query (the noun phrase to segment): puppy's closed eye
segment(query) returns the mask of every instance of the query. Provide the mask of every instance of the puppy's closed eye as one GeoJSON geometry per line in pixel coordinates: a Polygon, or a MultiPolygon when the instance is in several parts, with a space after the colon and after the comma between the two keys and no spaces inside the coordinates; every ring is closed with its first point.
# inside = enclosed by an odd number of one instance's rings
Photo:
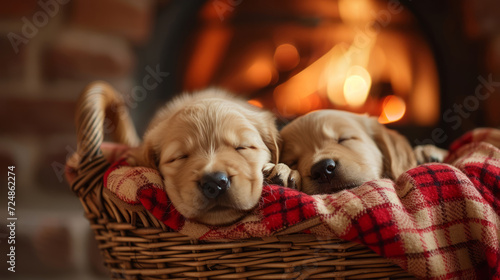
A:
{"type": "Polygon", "coordinates": [[[176,156],[166,161],[168,162],[165,163],[171,163],[181,160],[186,159],[190,156],[186,154],[182,154],[184,155],[176,156]]]}
{"type": "Polygon", "coordinates": [[[253,150],[257,148],[253,146],[239,146],[235,148],[238,152],[239,151],[249,149],[253,150]]]}
{"type": "Polygon", "coordinates": [[[357,138],[352,136],[348,137],[342,137],[338,138],[337,142],[340,144],[350,140],[357,140],[357,138]]]}

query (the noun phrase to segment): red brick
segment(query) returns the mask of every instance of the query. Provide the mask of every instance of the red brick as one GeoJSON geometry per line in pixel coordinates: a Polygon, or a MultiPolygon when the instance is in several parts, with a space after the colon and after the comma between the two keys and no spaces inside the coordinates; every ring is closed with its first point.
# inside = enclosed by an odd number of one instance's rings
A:
{"type": "Polygon", "coordinates": [[[0,125],[3,134],[48,135],[59,133],[71,134],[76,132],[74,124],[75,101],[30,100],[11,98],[0,98],[0,125]]]}
{"type": "Polygon", "coordinates": [[[72,155],[76,150],[77,141],[76,136],[72,137],[64,137],[55,135],[55,136],[40,140],[37,142],[41,143],[42,148],[40,152],[39,161],[36,168],[35,174],[35,181],[38,188],[45,193],[63,194],[68,195],[73,195],[70,189],[69,183],[65,180],[64,173],[64,166],[68,157],[72,155]]]}
{"type": "Polygon", "coordinates": [[[139,43],[145,42],[149,36],[152,26],[152,8],[153,2],[149,0],[145,1],[121,0],[75,0],[73,3],[70,22],[78,26],[88,27],[94,29],[118,34],[134,42],[139,43]]]}
{"type": "Polygon", "coordinates": [[[65,270],[73,265],[71,245],[71,237],[69,229],[65,226],[56,221],[51,221],[48,219],[42,224],[39,227],[35,232],[34,240],[33,240],[35,251],[40,258],[44,266],[57,270],[65,270]]]}
{"type": "Polygon", "coordinates": [[[88,31],[78,30],[67,30],[59,35],[47,50],[44,68],[49,78],[71,78],[86,79],[93,78],[97,79],[122,77],[130,74],[134,65],[135,60],[130,45],[125,41],[114,36],[107,36],[103,34],[88,31]]]}
{"type": "Polygon", "coordinates": [[[32,14],[37,8],[37,4],[38,0],[26,0],[18,1],[4,0],[0,0],[0,6],[2,7],[0,10],[0,17],[6,17],[19,18],[23,16],[28,16],[32,14]]]}
{"type": "MultiPolygon", "coordinates": [[[[70,273],[75,273],[75,267],[71,252],[71,238],[69,230],[63,225],[52,224],[44,222],[37,226],[35,230],[30,230],[19,221],[16,226],[16,242],[15,246],[16,262],[16,270],[15,275],[3,268],[0,273],[0,278],[16,276],[13,278],[20,277],[35,277],[40,278],[61,276],[70,273]]],[[[0,260],[4,265],[7,261],[6,250],[1,242],[0,246],[2,249],[2,254],[0,254],[0,260]]],[[[2,221],[0,234],[5,234],[7,227],[2,221]]]]}
{"type": "Polygon", "coordinates": [[[17,77],[21,77],[23,75],[26,57],[26,44],[20,42],[17,37],[13,37],[12,42],[10,40],[8,36],[17,36],[15,34],[21,36],[20,31],[15,33],[9,33],[0,37],[0,61],[2,61],[2,67],[0,67],[0,79],[9,79],[17,77]]]}
{"type": "MultiPolygon", "coordinates": [[[[7,166],[15,165],[14,157],[15,157],[6,147],[2,147],[1,149],[0,147],[0,168],[7,168],[7,166]]],[[[6,174],[5,174],[1,176],[2,179],[6,179],[2,181],[6,182],[7,181],[6,176],[6,174]]]]}
{"type": "Polygon", "coordinates": [[[88,250],[88,255],[87,255],[91,268],[91,272],[97,276],[110,276],[111,274],[109,270],[104,264],[104,260],[99,248],[98,249],[98,244],[96,240],[95,241],[95,236],[93,232],[90,232],[88,236],[89,237],[88,250]]]}

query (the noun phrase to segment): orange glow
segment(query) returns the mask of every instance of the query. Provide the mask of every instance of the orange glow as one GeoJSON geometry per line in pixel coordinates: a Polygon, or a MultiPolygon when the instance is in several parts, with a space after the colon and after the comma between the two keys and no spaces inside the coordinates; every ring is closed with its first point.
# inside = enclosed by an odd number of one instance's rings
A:
{"type": "Polygon", "coordinates": [[[318,87],[318,81],[321,74],[331,55],[331,51],[330,51],[301,71],[292,77],[287,81],[277,87],[275,91],[275,98],[278,97],[278,99],[284,98],[282,101],[286,102],[286,99],[291,96],[297,96],[301,98],[308,96],[313,93],[317,91],[318,87]]]}
{"type": "Polygon", "coordinates": [[[371,0],[338,0],[339,15],[343,22],[348,24],[355,25],[360,25],[369,22],[373,17],[374,11],[376,10],[371,0]]]}
{"type": "Polygon", "coordinates": [[[285,100],[279,97],[282,97],[279,92],[277,87],[274,91],[274,96],[276,100],[276,103],[278,111],[281,115],[287,117],[291,117],[297,114],[300,110],[301,102],[299,96],[295,95],[289,95],[285,100]]]}
{"type": "MultiPolygon", "coordinates": [[[[412,85],[414,82],[411,58],[412,54],[410,46],[407,42],[396,36],[384,34],[382,37],[384,43],[383,47],[390,47],[391,51],[390,56],[391,59],[387,61],[387,74],[391,85],[395,93],[400,96],[405,96],[412,91],[412,85]]],[[[417,62],[422,59],[420,56],[425,56],[424,51],[419,48],[419,57],[414,61],[417,62]]]]}
{"type": "Polygon", "coordinates": [[[246,101],[250,104],[259,108],[263,108],[263,104],[258,100],[254,99],[246,101]]]}
{"type": "MultiPolygon", "coordinates": [[[[357,107],[363,105],[370,90],[372,81],[370,76],[366,69],[359,65],[353,65],[353,60],[359,60],[359,57],[368,56],[370,49],[365,49],[361,52],[352,50],[352,48],[344,44],[338,44],[320,58],[303,70],[275,89],[274,96],[275,101],[278,107],[283,107],[287,107],[286,112],[290,115],[302,113],[308,113],[304,109],[308,103],[304,99],[313,94],[326,94],[330,101],[335,104],[342,106],[349,105],[353,107],[357,107]],[[292,96],[296,97],[300,101],[304,102],[304,106],[295,105],[287,105],[287,103],[294,103],[297,101],[292,101],[292,96]]],[[[282,108],[280,112],[285,110],[282,108]]]]}
{"type": "Polygon", "coordinates": [[[266,59],[258,59],[247,69],[246,74],[246,78],[249,82],[251,84],[256,87],[264,87],[270,84],[272,80],[273,76],[273,67],[271,63],[266,59]]]}
{"type": "Polygon", "coordinates": [[[297,113],[300,114],[305,114],[311,111],[317,110],[321,108],[321,102],[320,97],[316,94],[312,94],[304,98],[300,99],[299,108],[298,106],[297,113]]]}
{"type": "Polygon", "coordinates": [[[300,56],[296,47],[290,44],[281,44],[276,48],[274,56],[274,62],[279,71],[289,71],[295,68],[299,64],[300,60],[300,56]]]}
{"type": "Polygon", "coordinates": [[[308,97],[310,104],[310,109],[309,111],[317,110],[322,108],[322,101],[319,95],[317,94],[313,94],[308,97]]]}
{"type": "Polygon", "coordinates": [[[294,95],[290,96],[287,102],[277,103],[277,107],[279,112],[282,116],[288,117],[292,117],[298,115],[305,114],[311,111],[321,109],[323,105],[320,96],[317,94],[310,94],[309,96],[305,96],[301,97],[294,95]]]}
{"type": "Polygon", "coordinates": [[[363,105],[368,95],[369,90],[369,86],[365,80],[361,76],[357,75],[353,75],[348,77],[345,81],[344,86],[344,96],[347,104],[353,107],[358,107],[363,105]]]}
{"type": "Polygon", "coordinates": [[[371,78],[368,72],[363,67],[359,66],[352,66],[348,72],[348,76],[345,80],[343,88],[344,92],[344,97],[347,104],[353,107],[357,107],[362,106],[365,102],[368,96],[370,90],[371,84],[371,78]]]}
{"type": "Polygon", "coordinates": [[[330,77],[335,78],[337,72],[347,71],[348,67],[341,67],[340,70],[337,70],[336,58],[342,57],[345,49],[344,49],[339,45],[328,52],[304,69],[282,84],[276,87],[273,96],[279,111],[283,116],[292,116],[304,111],[304,108],[301,109],[301,101],[313,94],[320,93],[326,89],[326,83],[330,77]],[[332,65],[333,69],[329,71],[327,67],[328,65],[332,65]]]}
{"type": "Polygon", "coordinates": [[[403,99],[394,95],[391,95],[384,98],[383,105],[383,109],[381,114],[378,120],[380,124],[385,124],[398,121],[403,117],[406,111],[406,105],[403,99]]]}
{"type": "Polygon", "coordinates": [[[209,85],[218,63],[226,50],[227,45],[231,36],[231,32],[229,29],[222,26],[215,26],[210,28],[206,28],[201,34],[198,39],[198,41],[195,45],[200,47],[196,47],[190,60],[188,70],[184,81],[187,89],[194,89],[203,88],[209,85]]]}
{"type": "Polygon", "coordinates": [[[417,73],[423,73],[417,76],[418,82],[413,83],[413,91],[409,98],[411,109],[413,119],[417,125],[426,126],[433,126],[439,119],[440,105],[439,94],[438,90],[439,86],[438,75],[431,52],[425,44],[421,44],[418,49],[419,49],[418,59],[415,60],[417,71],[417,73]]]}
{"type": "Polygon", "coordinates": [[[326,83],[326,94],[329,100],[334,104],[341,106],[346,106],[347,104],[343,92],[343,87],[350,64],[351,63],[346,54],[348,51],[348,46],[343,44],[339,44],[334,47],[331,51],[331,55],[329,63],[325,67],[323,73],[323,77],[324,81],[322,83],[326,83]]]}

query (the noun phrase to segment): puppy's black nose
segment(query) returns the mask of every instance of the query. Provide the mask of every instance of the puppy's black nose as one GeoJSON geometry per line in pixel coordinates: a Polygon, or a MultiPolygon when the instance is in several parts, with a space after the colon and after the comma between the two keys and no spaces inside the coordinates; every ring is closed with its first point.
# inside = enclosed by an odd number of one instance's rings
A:
{"type": "Polygon", "coordinates": [[[203,176],[200,182],[200,186],[204,195],[208,198],[212,199],[216,198],[227,190],[230,186],[230,181],[226,174],[222,172],[217,172],[213,173],[208,173],[203,176]]]}
{"type": "Polygon", "coordinates": [[[324,159],[314,164],[311,168],[311,178],[320,182],[329,183],[334,176],[334,172],[336,167],[336,162],[332,159],[324,159]]]}

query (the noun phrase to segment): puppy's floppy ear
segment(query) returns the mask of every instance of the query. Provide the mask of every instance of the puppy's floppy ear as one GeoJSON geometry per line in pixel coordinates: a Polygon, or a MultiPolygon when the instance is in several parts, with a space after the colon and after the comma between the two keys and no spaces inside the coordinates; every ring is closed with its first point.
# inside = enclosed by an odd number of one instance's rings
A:
{"type": "Polygon", "coordinates": [[[258,130],[261,137],[266,146],[270,150],[271,156],[271,163],[278,164],[280,153],[279,155],[280,148],[279,150],[280,140],[279,133],[276,126],[276,120],[273,114],[267,111],[263,111],[258,114],[257,119],[258,123],[256,125],[257,130],[258,130]]]}
{"type": "Polygon", "coordinates": [[[406,138],[397,132],[387,128],[379,123],[373,118],[374,123],[373,126],[373,138],[383,156],[383,176],[394,180],[401,174],[412,167],[416,166],[416,159],[411,146],[406,138]]]}
{"type": "Polygon", "coordinates": [[[155,146],[150,139],[146,139],[139,147],[133,148],[129,150],[128,155],[127,161],[130,165],[135,166],[143,166],[158,169],[159,158],[158,157],[158,153],[155,146]]]}
{"type": "MultiPolygon", "coordinates": [[[[271,153],[271,162],[278,165],[280,154],[279,155],[280,148],[279,150],[280,140],[279,133],[276,127],[275,119],[273,116],[269,116],[266,120],[264,126],[259,128],[259,132],[265,144],[271,153]]],[[[271,113],[268,114],[271,115],[271,113]]]]}

